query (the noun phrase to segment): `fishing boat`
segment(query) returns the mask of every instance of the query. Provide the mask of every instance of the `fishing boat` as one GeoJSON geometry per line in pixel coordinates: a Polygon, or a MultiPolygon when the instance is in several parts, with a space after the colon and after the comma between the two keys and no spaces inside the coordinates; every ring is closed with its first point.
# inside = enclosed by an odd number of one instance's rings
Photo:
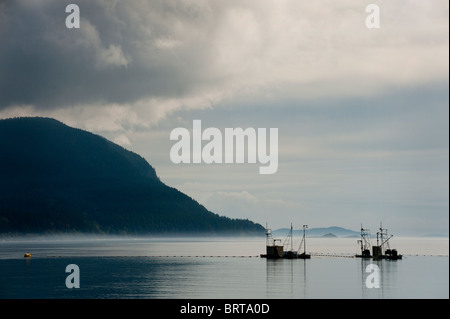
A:
{"type": "Polygon", "coordinates": [[[395,260],[402,259],[402,255],[398,253],[396,249],[391,249],[389,244],[389,240],[393,237],[393,235],[389,235],[387,229],[382,228],[382,224],[380,223],[379,233],[377,231],[377,245],[372,247],[372,255],[373,259],[382,259],[395,260]]]}
{"type": "Polygon", "coordinates": [[[266,227],[266,254],[262,254],[259,256],[263,258],[274,259],[282,258],[285,259],[310,259],[311,255],[306,253],[306,233],[307,225],[303,225],[303,237],[297,250],[294,250],[293,227],[291,222],[290,230],[282,245],[281,243],[281,239],[277,239],[273,238],[271,230],[266,227]],[[301,249],[303,246],[303,251],[301,254],[301,249]],[[284,247],[288,247],[287,251],[284,247]]]}
{"type": "Polygon", "coordinates": [[[24,255],[24,258],[30,258],[31,256],[32,255],[28,252],[27,251],[24,255]]]}

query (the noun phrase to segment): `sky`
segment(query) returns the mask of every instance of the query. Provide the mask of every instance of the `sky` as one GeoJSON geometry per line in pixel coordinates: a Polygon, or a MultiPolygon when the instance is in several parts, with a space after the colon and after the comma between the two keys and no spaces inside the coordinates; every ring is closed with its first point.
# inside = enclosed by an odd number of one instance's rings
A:
{"type": "Polygon", "coordinates": [[[358,230],[361,224],[375,232],[380,224],[396,235],[449,234],[449,4],[446,0],[417,1],[411,0],[364,2],[356,0],[331,1],[271,0],[74,0],[68,1],[46,0],[2,0],[0,6],[0,118],[23,116],[47,116],[103,136],[142,156],[152,165],[163,182],[184,192],[215,213],[234,218],[246,218],[274,229],[293,224],[294,228],[338,226],[358,230]],[[194,120],[201,120],[203,129],[213,127],[225,133],[225,128],[278,128],[278,170],[273,174],[259,174],[260,163],[200,164],[172,163],[169,153],[176,141],[170,140],[171,131],[181,126],[192,132],[194,120]],[[66,6],[72,2],[79,6],[80,28],[68,28],[66,6]],[[368,28],[366,22],[374,12],[365,9],[372,2],[379,7],[379,28],[368,28]]]}

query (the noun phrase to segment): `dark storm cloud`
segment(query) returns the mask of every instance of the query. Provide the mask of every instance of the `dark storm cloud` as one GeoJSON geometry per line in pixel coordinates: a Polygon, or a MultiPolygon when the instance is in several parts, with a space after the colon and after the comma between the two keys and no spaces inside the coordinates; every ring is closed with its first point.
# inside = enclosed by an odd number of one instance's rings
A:
{"type": "Polygon", "coordinates": [[[65,25],[67,0],[19,0],[0,2],[0,116],[37,115],[55,116],[55,111],[66,111],[57,115],[67,121],[78,124],[89,121],[99,123],[94,129],[107,126],[113,129],[136,125],[147,126],[180,109],[200,109],[223,102],[234,103],[240,99],[257,103],[267,97],[303,101],[359,96],[374,96],[395,88],[410,88],[448,80],[448,9],[448,1],[422,2],[405,1],[411,4],[407,6],[401,2],[381,1],[384,22],[379,30],[367,29],[364,22],[366,18],[365,5],[356,0],[312,2],[289,0],[182,0],[74,0],[81,9],[81,25],[79,29],[68,29],[65,25]]]}
{"type": "Polygon", "coordinates": [[[201,75],[200,56],[193,54],[190,47],[199,44],[194,41],[186,44],[181,37],[188,27],[182,24],[193,25],[197,19],[206,15],[198,13],[202,8],[163,1],[151,1],[152,7],[145,1],[77,1],[81,14],[81,27],[77,29],[68,29],[65,25],[65,20],[68,14],[64,10],[71,1],[7,1],[0,6],[0,15],[2,19],[0,26],[0,108],[2,109],[14,104],[29,104],[41,109],[99,102],[110,103],[130,103],[149,96],[158,97],[182,95],[190,90],[190,83],[196,82],[201,75]]]}

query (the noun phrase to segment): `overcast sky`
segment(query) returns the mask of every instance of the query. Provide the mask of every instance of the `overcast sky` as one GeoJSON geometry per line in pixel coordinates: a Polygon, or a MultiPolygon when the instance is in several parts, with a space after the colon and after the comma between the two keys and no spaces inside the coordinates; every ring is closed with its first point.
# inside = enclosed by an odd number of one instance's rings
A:
{"type": "Polygon", "coordinates": [[[366,28],[367,4],[357,0],[329,1],[271,0],[123,0],[68,0],[0,1],[0,118],[19,116],[50,116],[67,124],[99,134],[143,156],[156,170],[162,181],[188,194],[215,213],[235,218],[247,218],[272,228],[308,225],[312,227],[340,226],[358,230],[361,223],[375,232],[380,222],[396,235],[448,234],[449,216],[449,5],[447,0],[415,1],[411,0],[375,1],[380,9],[380,28],[366,28]],[[201,119],[203,127],[232,128],[279,128],[279,170],[273,175],[259,175],[258,164],[174,164],[170,159],[170,132],[178,126],[192,130],[193,119],[201,119]],[[67,29],[65,7],[74,2],[80,7],[80,28],[67,29]]]}

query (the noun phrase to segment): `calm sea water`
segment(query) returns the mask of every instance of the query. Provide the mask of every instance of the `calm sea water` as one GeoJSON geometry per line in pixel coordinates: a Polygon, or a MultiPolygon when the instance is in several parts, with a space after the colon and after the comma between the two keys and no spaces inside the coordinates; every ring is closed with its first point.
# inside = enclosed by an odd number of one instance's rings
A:
{"type": "Polygon", "coordinates": [[[352,258],[358,251],[357,238],[310,238],[307,243],[307,249],[312,255],[311,260],[268,260],[258,257],[265,249],[265,238],[61,238],[34,238],[32,239],[0,240],[0,299],[19,298],[85,298],[89,299],[108,298],[181,298],[269,299],[316,298],[348,299],[409,298],[449,298],[449,239],[396,238],[391,244],[391,248],[395,248],[405,257],[401,260],[393,261],[383,260],[377,261],[352,258]],[[65,271],[68,264],[76,264],[79,268],[80,288],[66,288],[66,278],[71,274],[65,271]],[[379,288],[367,288],[366,281],[370,274],[365,269],[370,263],[379,267],[379,288]],[[32,254],[31,258],[22,258],[26,250],[32,254]]]}

